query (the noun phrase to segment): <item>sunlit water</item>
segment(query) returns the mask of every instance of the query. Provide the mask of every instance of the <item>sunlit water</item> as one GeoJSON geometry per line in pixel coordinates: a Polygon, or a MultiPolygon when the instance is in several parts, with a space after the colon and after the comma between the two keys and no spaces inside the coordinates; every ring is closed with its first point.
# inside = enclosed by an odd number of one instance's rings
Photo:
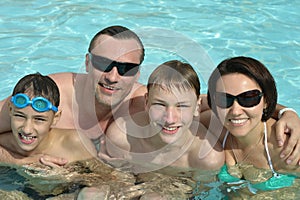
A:
{"type": "MultiPolygon", "coordinates": [[[[191,62],[201,77],[202,85],[201,93],[206,93],[206,81],[210,72],[222,60],[229,57],[241,55],[257,58],[267,66],[276,79],[279,95],[279,103],[294,108],[300,113],[300,47],[300,16],[299,12],[300,2],[296,0],[254,1],[247,0],[237,1],[214,0],[208,1],[199,1],[195,0],[179,1],[164,0],[156,1],[135,1],[131,0],[113,1],[104,0],[98,1],[64,1],[60,0],[52,1],[41,1],[1,0],[0,5],[0,84],[1,88],[0,99],[4,98],[10,94],[15,83],[26,74],[38,71],[43,74],[68,71],[77,72],[84,72],[84,57],[90,40],[94,34],[105,27],[117,24],[122,25],[137,31],[145,44],[146,56],[142,69],[140,81],[146,83],[148,76],[157,65],[167,60],[180,57],[191,62]]],[[[212,193],[211,200],[215,197],[212,193]]]]}

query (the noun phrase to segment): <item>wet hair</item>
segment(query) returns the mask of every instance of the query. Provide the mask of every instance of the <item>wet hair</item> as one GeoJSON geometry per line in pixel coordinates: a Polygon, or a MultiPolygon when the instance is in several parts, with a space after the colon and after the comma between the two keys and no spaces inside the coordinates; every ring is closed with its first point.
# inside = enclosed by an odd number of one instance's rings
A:
{"type": "Polygon", "coordinates": [[[98,32],[92,39],[89,46],[88,51],[89,52],[90,52],[95,48],[97,39],[102,35],[107,35],[112,37],[116,39],[124,40],[129,39],[133,39],[137,41],[141,48],[142,53],[140,59],[140,64],[143,62],[145,53],[144,47],[140,39],[137,35],[136,33],[125,27],[116,25],[117,26],[111,26],[104,29],[98,32]]]}
{"type": "Polygon", "coordinates": [[[151,74],[148,80],[147,89],[149,91],[151,87],[159,87],[165,90],[167,90],[171,92],[174,88],[186,90],[194,89],[197,98],[199,98],[200,92],[200,81],[198,75],[190,64],[181,62],[181,61],[176,60],[172,60],[164,63],[158,66],[151,74]]]}
{"type": "Polygon", "coordinates": [[[30,74],[25,76],[19,80],[14,88],[12,95],[13,96],[19,93],[23,93],[27,94],[30,98],[33,98],[39,96],[43,97],[47,99],[54,105],[58,108],[60,101],[60,95],[59,90],[55,82],[48,76],[44,76],[39,73],[34,73],[36,74],[30,74]]]}
{"type": "Polygon", "coordinates": [[[208,83],[208,91],[207,96],[208,100],[208,104],[215,114],[217,115],[216,106],[214,100],[216,89],[216,85],[218,80],[223,76],[228,74],[239,73],[244,75],[255,81],[259,85],[262,90],[264,94],[264,99],[268,106],[265,110],[261,120],[264,121],[268,120],[271,117],[275,110],[277,102],[277,92],[275,80],[267,68],[259,61],[253,58],[240,56],[241,57],[235,57],[227,59],[221,62],[213,72],[210,77],[208,83]]]}

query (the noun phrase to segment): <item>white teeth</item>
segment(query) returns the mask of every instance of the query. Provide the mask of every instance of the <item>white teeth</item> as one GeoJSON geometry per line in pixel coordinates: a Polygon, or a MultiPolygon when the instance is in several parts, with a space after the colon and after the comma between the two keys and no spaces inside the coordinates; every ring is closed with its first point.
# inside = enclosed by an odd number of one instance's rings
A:
{"type": "Polygon", "coordinates": [[[113,87],[106,85],[103,84],[103,87],[111,90],[114,90],[114,87],[113,87]]]}
{"type": "Polygon", "coordinates": [[[21,133],[19,133],[20,137],[25,140],[28,141],[30,141],[34,139],[35,138],[37,137],[35,136],[26,136],[21,133]]]}
{"type": "Polygon", "coordinates": [[[235,124],[239,124],[243,123],[247,121],[247,119],[235,119],[237,120],[231,119],[230,121],[235,124]]]}
{"type": "Polygon", "coordinates": [[[165,129],[169,131],[173,131],[177,129],[177,127],[162,127],[165,129]]]}

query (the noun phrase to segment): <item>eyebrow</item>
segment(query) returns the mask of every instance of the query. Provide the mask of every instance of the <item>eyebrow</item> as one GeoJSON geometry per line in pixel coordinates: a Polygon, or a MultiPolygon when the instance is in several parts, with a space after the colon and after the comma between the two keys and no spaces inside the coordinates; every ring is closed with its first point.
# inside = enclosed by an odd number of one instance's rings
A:
{"type": "MultiPolygon", "coordinates": [[[[153,101],[157,101],[162,103],[166,103],[168,102],[158,98],[153,98],[153,101]]],[[[181,101],[179,102],[175,103],[177,104],[189,104],[192,102],[186,101],[181,101]]]]}
{"type": "MultiPolygon", "coordinates": [[[[32,116],[36,117],[49,118],[48,116],[39,114],[36,114],[32,116]]],[[[24,114],[26,113],[21,111],[17,110],[19,111],[14,111],[15,114],[21,114],[27,116],[27,114],[24,114]]],[[[35,112],[37,112],[36,110],[35,112]]]]}

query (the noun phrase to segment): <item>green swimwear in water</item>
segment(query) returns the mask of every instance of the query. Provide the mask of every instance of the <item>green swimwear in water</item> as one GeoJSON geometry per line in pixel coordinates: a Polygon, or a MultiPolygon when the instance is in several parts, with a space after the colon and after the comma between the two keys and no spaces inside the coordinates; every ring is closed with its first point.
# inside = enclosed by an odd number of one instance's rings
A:
{"type": "MultiPolygon", "coordinates": [[[[264,123],[264,144],[267,155],[268,161],[269,166],[272,171],[273,175],[271,178],[264,182],[253,184],[252,184],[248,181],[238,178],[229,174],[227,166],[225,165],[222,167],[218,175],[219,180],[230,184],[243,184],[243,186],[247,186],[252,193],[256,193],[256,190],[264,190],[262,191],[281,189],[279,188],[289,187],[294,184],[294,179],[297,177],[293,175],[279,174],[275,172],[272,164],[271,159],[268,148],[267,141],[267,132],[266,123],[264,123]]],[[[229,132],[227,132],[224,139],[223,144],[223,148],[225,147],[225,143],[228,136],[229,132]]]]}

